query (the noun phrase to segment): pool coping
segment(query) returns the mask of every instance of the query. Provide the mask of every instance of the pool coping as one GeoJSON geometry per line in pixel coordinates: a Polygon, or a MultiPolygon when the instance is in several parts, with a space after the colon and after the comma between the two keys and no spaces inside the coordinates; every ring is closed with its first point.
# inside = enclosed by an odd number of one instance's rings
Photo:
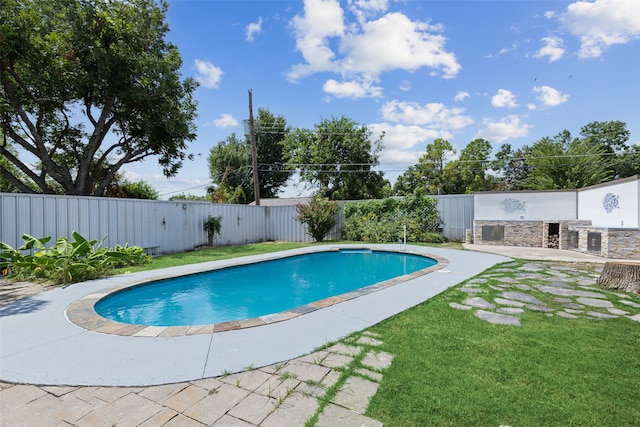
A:
{"type": "Polygon", "coordinates": [[[196,267],[193,271],[161,275],[111,286],[85,296],[71,303],[65,310],[65,316],[68,321],[79,327],[92,332],[104,334],[131,337],[174,337],[217,333],[244,329],[267,325],[292,319],[325,308],[388,288],[442,269],[450,263],[447,259],[433,254],[427,254],[408,248],[401,249],[381,248],[376,246],[359,245],[347,247],[313,247],[298,249],[294,254],[277,252],[262,257],[258,260],[233,258],[213,267],[208,265],[199,269],[196,267]],[[280,312],[252,318],[205,325],[185,326],[153,326],[123,323],[108,319],[98,314],[95,309],[95,304],[103,298],[111,294],[156,281],[233,267],[270,261],[289,257],[314,253],[339,251],[344,249],[355,250],[367,250],[415,255],[435,260],[436,264],[427,268],[380,282],[342,294],[326,298],[280,312]]]}

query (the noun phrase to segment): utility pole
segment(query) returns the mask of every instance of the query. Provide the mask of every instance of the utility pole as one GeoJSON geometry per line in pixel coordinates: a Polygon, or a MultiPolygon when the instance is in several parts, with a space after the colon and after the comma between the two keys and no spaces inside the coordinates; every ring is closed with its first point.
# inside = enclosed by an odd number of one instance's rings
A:
{"type": "Polygon", "coordinates": [[[255,134],[254,121],[252,103],[252,92],[251,88],[248,92],[249,100],[249,119],[250,135],[252,158],[253,175],[254,187],[254,196],[255,204],[260,206],[259,181],[258,173],[257,152],[255,134]]]}

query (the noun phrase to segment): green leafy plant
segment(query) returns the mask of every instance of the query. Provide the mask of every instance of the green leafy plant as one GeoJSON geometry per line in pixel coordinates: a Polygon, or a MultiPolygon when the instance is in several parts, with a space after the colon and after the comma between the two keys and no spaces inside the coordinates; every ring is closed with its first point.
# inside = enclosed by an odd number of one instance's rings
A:
{"type": "Polygon", "coordinates": [[[147,264],[151,261],[151,257],[147,255],[142,247],[138,246],[130,246],[126,244],[123,246],[116,244],[115,247],[111,248],[108,253],[112,260],[112,268],[121,268],[131,266],[143,265],[147,264]]]}
{"type": "Polygon", "coordinates": [[[150,262],[150,257],[146,255],[141,247],[117,246],[111,249],[103,247],[104,238],[99,244],[97,240],[89,240],[80,234],[74,231],[71,240],[65,237],[60,237],[51,247],[45,247],[52,237],[36,238],[27,234],[23,234],[22,239],[24,243],[20,248],[15,249],[8,245],[0,242],[0,271],[5,275],[21,280],[52,282],[56,284],[68,284],[107,276],[116,268],[132,265],[140,265],[150,262]]]}
{"type": "Polygon", "coordinates": [[[296,220],[307,226],[307,233],[317,242],[321,242],[329,232],[336,225],[336,216],[339,210],[338,203],[321,197],[315,196],[310,200],[309,204],[297,204],[296,209],[297,213],[296,220]]]}
{"type": "Polygon", "coordinates": [[[209,215],[204,223],[204,229],[207,233],[209,247],[214,245],[215,237],[216,235],[220,235],[221,230],[221,226],[222,216],[217,216],[209,215]]]}
{"type": "Polygon", "coordinates": [[[416,242],[441,243],[444,239],[439,232],[439,228],[442,223],[438,212],[436,199],[419,195],[414,195],[402,199],[396,198],[347,203],[345,207],[345,222],[342,232],[342,238],[349,240],[371,242],[394,242],[403,237],[404,228],[406,226],[407,240],[416,242]]]}

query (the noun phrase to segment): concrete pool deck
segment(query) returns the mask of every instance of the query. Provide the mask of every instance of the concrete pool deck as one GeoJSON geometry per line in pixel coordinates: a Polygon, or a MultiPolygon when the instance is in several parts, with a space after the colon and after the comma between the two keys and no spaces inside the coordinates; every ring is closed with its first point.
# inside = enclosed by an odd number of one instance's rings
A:
{"type": "MultiPolygon", "coordinates": [[[[346,301],[287,320],[257,327],[206,334],[179,336],[121,336],[98,333],[81,328],[69,322],[65,314],[66,308],[77,300],[123,282],[139,281],[168,274],[193,272],[194,265],[118,276],[50,290],[18,301],[0,309],[0,380],[12,382],[50,385],[141,386],[196,380],[244,370],[248,367],[266,366],[306,354],[327,343],[368,327],[420,303],[508,258],[494,254],[417,246],[409,246],[412,251],[447,259],[449,264],[440,270],[346,301]]],[[[270,258],[273,254],[246,257],[244,261],[257,261],[270,258]]],[[[384,249],[399,249],[399,245],[356,245],[384,249]]],[[[198,269],[215,266],[228,260],[197,265],[198,269]]],[[[284,252],[293,255],[302,250],[292,250],[284,252]]],[[[335,245],[335,247],[350,247],[354,245],[335,245]]]]}

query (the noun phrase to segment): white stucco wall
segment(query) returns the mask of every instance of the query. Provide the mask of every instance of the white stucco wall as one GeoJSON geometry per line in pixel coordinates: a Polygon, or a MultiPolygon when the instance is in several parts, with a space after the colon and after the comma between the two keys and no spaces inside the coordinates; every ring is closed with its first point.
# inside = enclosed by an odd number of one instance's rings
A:
{"type": "Polygon", "coordinates": [[[577,219],[577,191],[539,191],[535,192],[514,192],[474,193],[474,220],[570,220],[577,219]]]}
{"type": "Polygon", "coordinates": [[[578,191],[578,218],[591,220],[593,226],[630,228],[640,228],[640,180],[637,176],[612,182],[608,184],[583,189],[578,191]]]}

